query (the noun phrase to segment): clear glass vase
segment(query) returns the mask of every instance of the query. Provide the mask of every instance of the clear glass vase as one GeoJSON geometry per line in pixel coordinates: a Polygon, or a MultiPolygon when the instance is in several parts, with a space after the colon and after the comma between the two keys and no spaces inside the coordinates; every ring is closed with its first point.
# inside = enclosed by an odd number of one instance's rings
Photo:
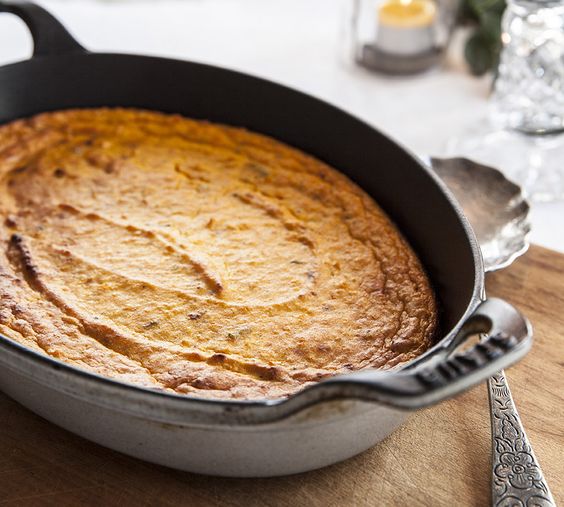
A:
{"type": "Polygon", "coordinates": [[[564,198],[564,0],[508,0],[507,8],[502,19],[502,39],[503,47],[493,93],[490,102],[490,114],[487,120],[471,128],[462,136],[450,142],[447,151],[451,154],[463,155],[500,168],[512,179],[521,184],[529,198],[538,201],[550,201],[564,198]]]}
{"type": "Polygon", "coordinates": [[[550,1],[510,0],[502,20],[502,41],[504,45],[493,96],[491,102],[492,120],[500,126],[517,130],[529,134],[548,134],[564,132],[564,0],[550,1]]]}

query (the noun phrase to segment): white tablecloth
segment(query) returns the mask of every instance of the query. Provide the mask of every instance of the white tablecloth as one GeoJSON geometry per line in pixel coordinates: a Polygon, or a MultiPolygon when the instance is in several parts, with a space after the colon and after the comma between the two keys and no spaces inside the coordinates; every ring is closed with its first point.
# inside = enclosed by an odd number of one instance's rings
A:
{"type": "MultiPolygon", "coordinates": [[[[116,0],[94,1],[66,0],[42,0],[41,4],[51,10],[86,47],[93,50],[148,54],[194,60],[228,67],[271,79],[302,90],[327,100],[360,117],[391,135],[402,144],[420,154],[441,155],[448,137],[464,132],[464,127],[485,117],[490,78],[475,79],[466,73],[459,53],[454,51],[443,69],[410,78],[388,78],[374,75],[346,63],[340,44],[345,0],[116,0]]],[[[564,252],[564,203],[534,204],[532,215],[533,226],[532,241],[564,252]]],[[[0,64],[26,59],[31,53],[31,40],[22,22],[13,16],[0,16],[0,64]]]]}

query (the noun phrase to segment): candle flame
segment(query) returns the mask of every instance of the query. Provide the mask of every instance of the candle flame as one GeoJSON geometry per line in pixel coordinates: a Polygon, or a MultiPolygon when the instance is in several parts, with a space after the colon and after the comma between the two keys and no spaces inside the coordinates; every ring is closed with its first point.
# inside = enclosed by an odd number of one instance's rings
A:
{"type": "Polygon", "coordinates": [[[378,12],[379,23],[389,26],[416,27],[432,26],[435,21],[437,8],[434,0],[385,0],[379,5],[378,12]]]}

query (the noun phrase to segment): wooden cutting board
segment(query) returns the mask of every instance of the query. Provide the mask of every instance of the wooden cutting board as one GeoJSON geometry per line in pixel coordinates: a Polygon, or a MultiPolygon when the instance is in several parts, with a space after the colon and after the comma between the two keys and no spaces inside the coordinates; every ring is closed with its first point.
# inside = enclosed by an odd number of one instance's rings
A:
{"type": "MultiPolygon", "coordinates": [[[[250,480],[221,479],[188,474],[141,462],[93,444],[54,426],[0,394],[0,505],[110,506],[114,505],[153,506],[160,505],[299,506],[303,505],[326,506],[369,505],[480,506],[489,505],[490,485],[490,436],[486,387],[482,385],[453,400],[414,414],[405,425],[376,447],[348,461],[317,471],[285,478],[250,480]]],[[[564,503],[564,255],[534,246],[527,254],[505,271],[487,276],[488,294],[505,298],[523,311],[533,322],[536,340],[530,355],[506,373],[528,434],[557,502],[564,503]]]]}

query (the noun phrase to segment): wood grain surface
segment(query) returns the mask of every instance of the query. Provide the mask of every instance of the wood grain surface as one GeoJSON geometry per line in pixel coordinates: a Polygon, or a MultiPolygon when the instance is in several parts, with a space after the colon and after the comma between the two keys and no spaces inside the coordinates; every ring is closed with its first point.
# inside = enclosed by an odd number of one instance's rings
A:
{"type": "MultiPolygon", "coordinates": [[[[76,506],[81,505],[184,506],[226,505],[233,506],[348,506],[379,505],[440,506],[481,506],[489,504],[490,486],[490,437],[486,387],[482,385],[453,400],[414,414],[405,425],[376,447],[348,461],[314,472],[283,478],[252,480],[221,479],[179,472],[139,461],[98,446],[54,426],[0,394],[0,505],[20,506],[37,505],[76,506]]],[[[535,342],[532,352],[520,363],[506,372],[526,430],[557,502],[564,503],[564,388],[564,255],[534,246],[527,254],[505,271],[487,276],[488,294],[504,298],[518,307],[531,319],[535,330],[535,342]]]]}

